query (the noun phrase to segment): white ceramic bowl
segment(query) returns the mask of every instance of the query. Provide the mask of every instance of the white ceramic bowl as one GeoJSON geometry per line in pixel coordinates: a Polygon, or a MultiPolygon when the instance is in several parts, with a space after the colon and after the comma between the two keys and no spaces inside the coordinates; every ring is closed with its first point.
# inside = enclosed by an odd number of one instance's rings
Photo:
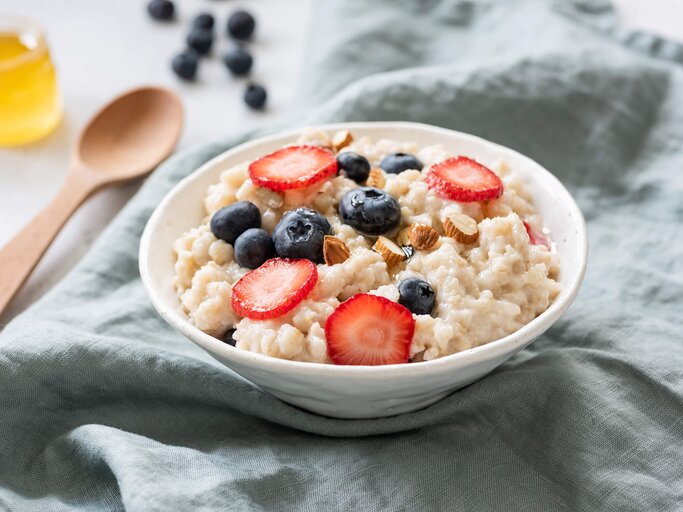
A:
{"type": "Polygon", "coordinates": [[[370,418],[394,415],[419,409],[482,377],[529,344],[556,322],[576,296],[584,275],[587,257],[587,241],[584,219],[574,200],[560,182],[539,164],[512,150],[471,135],[422,124],[395,122],[370,123],[347,123],[321,126],[328,133],[346,127],[357,137],[387,138],[417,142],[421,146],[441,143],[453,152],[489,162],[501,157],[526,180],[536,206],[550,230],[560,256],[562,292],[548,310],[513,334],[485,345],[427,362],[381,366],[343,366],[282,360],[232,347],[194,327],[182,309],[172,284],[175,259],[171,244],[184,232],[200,224],[204,216],[203,201],[208,186],[218,181],[220,172],[238,163],[257,158],[296,140],[299,130],[251,141],[229,150],[213,159],[177,184],[163,200],[150,217],[141,239],[139,261],[142,280],[156,309],[167,322],[232,370],[252,383],[285,401],[316,413],[339,418],[370,418]]]}

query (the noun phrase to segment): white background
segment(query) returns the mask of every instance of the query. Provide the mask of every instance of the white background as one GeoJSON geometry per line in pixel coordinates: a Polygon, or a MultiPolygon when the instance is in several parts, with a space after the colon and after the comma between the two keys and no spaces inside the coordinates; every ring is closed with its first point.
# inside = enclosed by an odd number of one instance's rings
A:
{"type": "MultiPolygon", "coordinates": [[[[0,0],[0,13],[29,16],[46,27],[48,40],[57,69],[64,102],[64,119],[57,131],[43,141],[18,149],[0,149],[0,246],[9,240],[57,191],[65,176],[70,148],[79,131],[93,112],[115,95],[128,88],[143,84],[164,84],[180,93],[186,110],[186,123],[178,149],[183,149],[278,120],[287,114],[296,90],[304,49],[304,40],[313,0],[175,0],[178,16],[174,23],[161,23],[151,20],[146,13],[146,0],[0,0]],[[255,60],[253,79],[266,87],[269,93],[268,108],[264,113],[252,113],[241,103],[245,80],[230,77],[218,57],[229,44],[225,34],[225,23],[228,13],[244,7],[258,19],[255,39],[250,45],[255,60]],[[198,81],[192,85],[179,82],[168,69],[171,57],[183,48],[189,21],[199,11],[212,12],[217,18],[217,39],[212,58],[201,62],[198,81]]],[[[91,198],[72,218],[7,311],[0,318],[0,326],[33,302],[63,276],[78,260],[110,220],[137,189],[139,183],[104,191],[91,198]]],[[[616,0],[625,24],[655,31],[683,42],[683,0],[616,0]]]]}

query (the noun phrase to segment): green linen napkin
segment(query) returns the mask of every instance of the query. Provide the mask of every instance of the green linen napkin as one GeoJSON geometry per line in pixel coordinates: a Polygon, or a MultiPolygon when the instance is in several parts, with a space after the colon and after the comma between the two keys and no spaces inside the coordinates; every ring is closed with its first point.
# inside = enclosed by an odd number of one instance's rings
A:
{"type": "Polygon", "coordinates": [[[148,511],[185,510],[303,511],[560,510],[680,510],[683,506],[683,352],[681,317],[683,297],[683,67],[683,49],[674,43],[620,28],[609,3],[602,1],[330,0],[316,6],[300,97],[300,109],[289,126],[348,120],[404,120],[425,122],[476,134],[526,153],[554,172],[576,197],[587,219],[591,251],[585,284],[573,307],[546,335],[488,376],[422,411],[391,418],[353,421],[324,418],[292,407],[231,377],[224,368],[165,324],[152,309],[138,277],[137,253],[140,234],[151,211],[173,184],[211,157],[254,134],[237,136],[175,156],[160,167],[100,238],[86,257],[52,292],[0,332],[0,510],[22,511],[109,510],[148,511]]]}

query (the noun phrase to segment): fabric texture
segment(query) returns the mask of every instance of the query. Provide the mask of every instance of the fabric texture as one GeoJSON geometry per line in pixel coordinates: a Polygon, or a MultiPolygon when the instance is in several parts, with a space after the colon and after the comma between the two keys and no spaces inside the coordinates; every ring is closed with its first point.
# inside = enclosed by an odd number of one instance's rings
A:
{"type": "Polygon", "coordinates": [[[137,259],[139,236],[150,213],[173,184],[209,158],[255,134],[245,134],[174,156],[160,167],[102,235],[78,267],[49,294],[0,332],[0,510],[21,511],[111,510],[368,511],[496,510],[555,511],[670,511],[683,509],[683,337],[680,330],[683,295],[683,75],[681,47],[674,43],[620,29],[610,4],[602,1],[329,0],[316,6],[298,110],[288,127],[347,120],[403,120],[424,122],[475,134],[526,153],[556,174],[574,195],[586,217],[590,242],[588,272],[578,299],[560,321],[540,339],[485,378],[419,412],[377,420],[341,420],[325,418],[288,405],[230,376],[222,366],[164,323],[154,311],[138,278],[137,259]]]}

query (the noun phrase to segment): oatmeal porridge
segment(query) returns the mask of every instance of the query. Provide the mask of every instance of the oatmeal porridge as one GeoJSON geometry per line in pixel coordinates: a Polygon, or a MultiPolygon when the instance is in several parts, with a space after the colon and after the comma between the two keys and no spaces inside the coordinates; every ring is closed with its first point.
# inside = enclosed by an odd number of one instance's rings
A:
{"type": "Polygon", "coordinates": [[[290,360],[342,364],[384,364],[429,360],[475,347],[511,334],[545,311],[560,292],[559,259],[522,179],[504,161],[478,162],[475,155],[460,156],[441,145],[418,146],[411,141],[359,138],[345,130],[332,135],[308,128],[295,143],[259,159],[224,170],[205,195],[206,220],[176,240],[175,287],[183,308],[196,327],[241,349],[290,360]]]}

